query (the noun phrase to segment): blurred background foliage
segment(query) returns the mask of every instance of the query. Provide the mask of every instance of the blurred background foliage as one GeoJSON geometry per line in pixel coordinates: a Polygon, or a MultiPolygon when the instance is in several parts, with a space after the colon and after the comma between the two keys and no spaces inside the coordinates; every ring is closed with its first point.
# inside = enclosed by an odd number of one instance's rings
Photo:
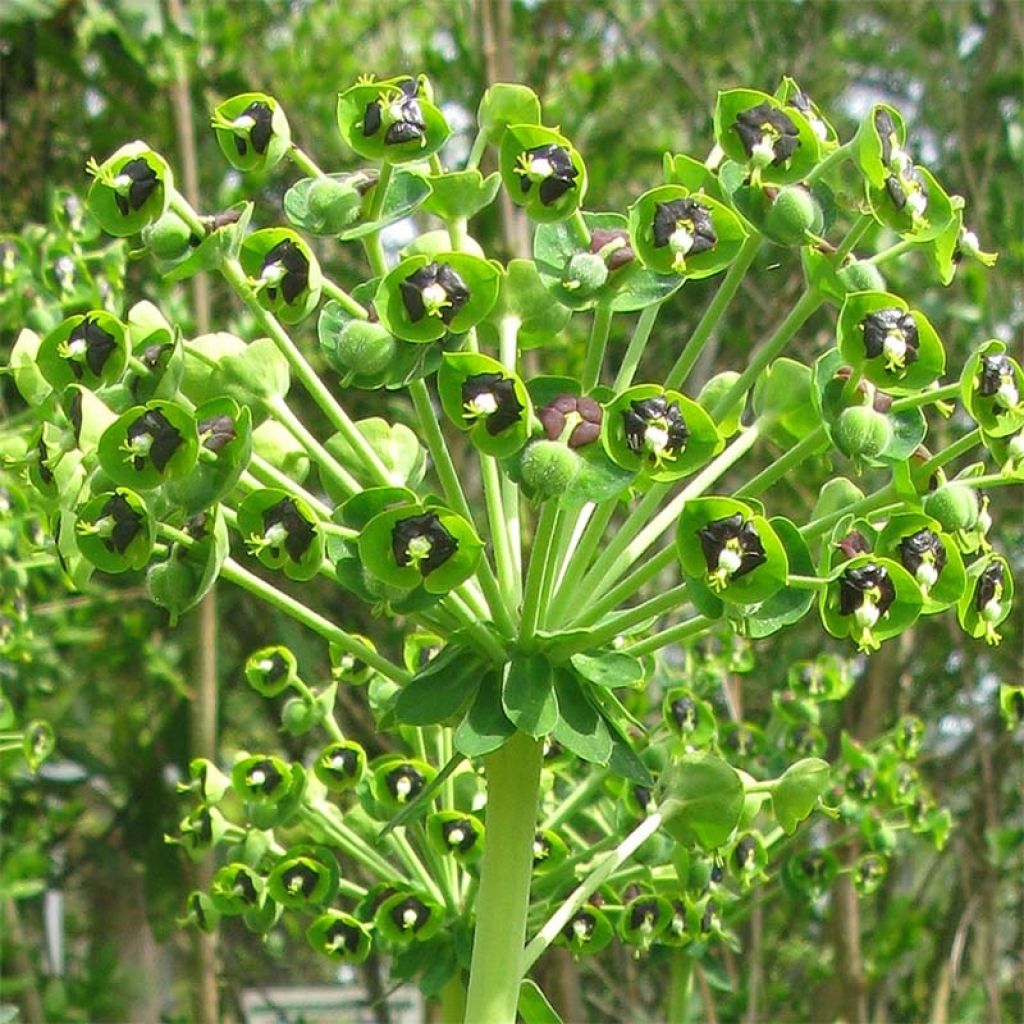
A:
{"type": "MultiPolygon", "coordinates": [[[[347,3],[199,0],[8,0],[0,9],[0,236],[21,238],[38,273],[0,294],[0,363],[23,323],[43,326],[94,304],[97,288],[119,309],[150,297],[189,335],[205,329],[205,298],[163,282],[117,243],[81,271],[90,281],[62,291],[53,276],[61,245],[43,229],[70,189],[84,192],[86,158],[105,156],[127,139],[143,138],[176,166],[194,165],[206,210],[253,197],[257,224],[277,224],[290,170],[245,180],[226,169],[208,125],[208,110],[227,96],[252,89],[272,93],[289,113],[294,139],[329,172],[356,166],[333,125],[336,93],[364,73],[427,72],[457,134],[447,151],[453,163],[472,138],[475,105],[490,81],[523,81],[542,97],[546,123],[559,125],[589,161],[589,209],[620,209],[661,180],[662,153],[708,154],[715,92],[742,84],[771,92],[783,74],[794,76],[847,139],[872,103],[883,100],[904,111],[910,152],[966,203],[966,222],[1001,259],[993,272],[965,263],[950,288],[940,288],[916,256],[886,267],[890,290],[911,296],[939,328],[956,369],[980,341],[1000,336],[1020,358],[1024,255],[1024,8],[1014,0],[882,3],[833,0],[351,0],[347,3]]],[[[0,682],[20,721],[46,717],[59,735],[57,767],[35,778],[0,764],[4,998],[21,1004],[28,1020],[193,1020],[188,935],[174,929],[188,885],[182,860],[163,840],[181,817],[172,782],[190,758],[189,706],[194,696],[190,623],[172,631],[133,581],[108,581],[68,598],[52,571],[29,569],[21,606],[4,605],[0,630],[18,631],[19,645],[0,656],[0,682]],[[68,943],[62,960],[47,943],[45,892],[64,894],[68,943]]],[[[841,728],[868,742],[909,711],[924,718],[927,784],[954,816],[952,839],[942,852],[914,839],[877,893],[858,900],[842,877],[819,902],[794,901],[777,885],[742,926],[743,953],[719,952],[699,978],[706,1021],[1024,1020],[1024,786],[1020,742],[999,717],[997,683],[1019,681],[1022,638],[1019,614],[1006,623],[1003,647],[990,651],[966,640],[948,615],[929,619],[864,664],[849,699],[821,722],[834,757],[841,728]]],[[[237,594],[223,592],[218,646],[222,753],[284,745],[271,708],[240,687],[240,662],[266,636],[291,645],[311,675],[330,671],[323,646],[237,594]]],[[[544,966],[568,1019],[659,1020],[659,966],[614,950],[577,968],[556,954],[544,966]]],[[[803,287],[796,251],[767,248],[698,369],[698,378],[742,365],[747,351],[778,321],[803,287]]],[[[218,956],[223,1015],[231,1018],[243,985],[328,977],[298,941],[264,949],[240,928],[226,934],[218,956]]],[[[789,663],[831,646],[814,620],[771,640],[751,672],[729,674],[718,703],[752,721],[768,712],[789,663]]],[[[658,380],[696,323],[716,283],[688,282],[663,311],[640,376],[658,380]]],[[[472,234],[501,259],[529,252],[527,224],[501,200],[472,223],[472,234]]],[[[992,509],[1003,552],[1024,579],[1024,527],[1019,498],[1001,492],[992,509]]],[[[772,506],[807,505],[832,471],[824,462],[774,489],[772,506]]],[[[319,253],[331,275],[349,286],[366,274],[356,253],[321,239],[319,253]]],[[[208,322],[249,337],[247,321],[224,289],[213,288],[208,322]]],[[[826,311],[810,321],[789,354],[809,356],[825,347],[833,319],[826,311]]],[[[374,753],[383,744],[357,693],[345,708],[350,729],[374,753]]],[[[543,365],[575,368],[585,318],[577,318],[543,365]]],[[[402,399],[369,393],[353,402],[356,415],[404,416],[402,399]]],[[[354,629],[370,629],[336,593],[323,593],[322,606],[354,629]]],[[[21,406],[9,379],[0,377],[0,417],[15,423],[21,406]]],[[[967,429],[955,418],[932,426],[936,444],[967,429]]],[[[9,544],[27,553],[31,522],[9,544]]]]}

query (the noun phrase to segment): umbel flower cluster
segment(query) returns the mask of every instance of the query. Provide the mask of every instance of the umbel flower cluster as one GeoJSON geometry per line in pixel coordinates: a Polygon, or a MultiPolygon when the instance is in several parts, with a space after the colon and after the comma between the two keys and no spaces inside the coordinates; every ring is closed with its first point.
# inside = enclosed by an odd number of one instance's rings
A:
{"type": "Polygon", "coordinates": [[[990,545],[986,490],[1024,479],[1024,376],[1001,341],[986,340],[952,377],[938,327],[883,280],[885,263],[915,252],[946,285],[963,258],[994,262],[963,224],[963,204],[911,158],[899,111],[877,103],[847,142],[790,78],[772,94],[736,88],[718,95],[710,156],[666,154],[660,176],[624,212],[589,209],[587,165],[568,137],[543,123],[539,101],[525,86],[496,85],[483,97],[466,166],[446,169],[441,153],[451,132],[424,76],[360,81],[338,96],[337,128],[364,168],[328,175],[292,142],[286,114],[272,96],[247,92],[219,104],[211,119],[224,158],[240,172],[299,168],[283,202],[288,225],[254,227],[252,203],[207,215],[184,202],[167,162],[140,140],[89,166],[88,212],[109,235],[139,237],[169,281],[216,270],[246,306],[252,332],[186,338],[149,303],[73,314],[41,336],[24,330],[11,359],[16,384],[37,417],[10,488],[49,510],[50,544],[76,586],[95,572],[144,571],[150,596],[177,620],[220,578],[243,587],[329,642],[333,679],[310,687],[286,647],[264,645],[247,659],[247,683],[281,705],[283,728],[312,742],[306,763],[248,751],[226,766],[196,760],[187,790],[196,798],[177,839],[191,855],[219,854],[212,890],[191,896],[188,915],[204,929],[230,915],[267,934],[285,913],[302,917],[309,943],[332,959],[359,963],[376,944],[430,994],[467,983],[466,1019],[476,1023],[534,1014],[543,996],[523,978],[550,942],[596,953],[616,936],[640,952],[666,945],[698,959],[716,942],[736,943],[728,921],[750,889],[777,873],[814,899],[837,874],[837,855],[822,847],[780,861],[777,845],[817,808],[862,830],[868,851],[853,873],[865,893],[883,878],[891,848],[874,840],[881,819],[903,822],[943,843],[950,824],[914,772],[921,723],[907,718],[869,752],[848,740],[836,765],[825,764],[817,707],[848,692],[850,665],[834,655],[790,667],[771,725],[718,721],[707,683],[750,663],[750,644],[812,616],[853,652],[871,652],[927,615],[951,612],[969,636],[994,644],[1014,598],[1010,563],[990,545]],[[688,392],[690,373],[763,245],[799,255],[806,289],[741,365],[688,392]],[[715,298],[667,372],[636,380],[661,307],[689,280],[721,276],[715,298]],[[298,599],[293,582],[320,579],[404,626],[404,649],[385,651],[298,599]],[[534,223],[533,257],[501,263],[482,252],[468,225],[503,189],[534,223]],[[406,751],[371,759],[333,714],[338,687],[363,685],[377,723],[406,751]],[[592,325],[577,377],[524,374],[523,352],[556,348],[579,316],[592,325]],[[824,455],[836,470],[809,511],[778,507],[769,493],[776,481],[824,455]],[[308,236],[362,246],[369,277],[346,290],[321,268],[308,236]],[[405,422],[351,418],[344,406],[352,389],[407,394],[405,422]],[[945,414],[958,402],[977,425],[941,452],[927,448],[930,406],[945,414]],[[783,355],[810,317],[822,310],[835,328],[811,365],[783,355]],[[414,214],[440,221],[388,261],[380,232],[414,214]],[[786,453],[729,493],[716,489],[724,474],[774,445],[786,453]],[[332,436],[317,439],[287,402],[297,386],[318,406],[332,436]],[[612,324],[628,317],[633,333],[612,374],[607,360],[612,324]],[[857,245],[874,224],[887,248],[864,254],[857,245]],[[983,458],[952,475],[949,464],[979,447],[983,458]],[[683,673],[658,655],[671,645],[683,652],[683,673]],[[625,867],[644,845],[643,871],[625,867]]]}

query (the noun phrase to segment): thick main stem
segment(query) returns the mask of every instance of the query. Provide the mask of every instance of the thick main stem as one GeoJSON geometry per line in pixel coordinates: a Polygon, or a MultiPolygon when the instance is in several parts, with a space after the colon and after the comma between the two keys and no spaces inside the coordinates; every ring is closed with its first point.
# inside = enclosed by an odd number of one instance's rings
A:
{"type": "Polygon", "coordinates": [[[539,784],[542,750],[540,742],[518,732],[499,750],[485,758],[487,789],[486,829],[487,839],[483,856],[480,887],[476,901],[476,925],[465,1017],[466,1024],[515,1024],[530,891],[534,834],[537,820],[539,784]]]}

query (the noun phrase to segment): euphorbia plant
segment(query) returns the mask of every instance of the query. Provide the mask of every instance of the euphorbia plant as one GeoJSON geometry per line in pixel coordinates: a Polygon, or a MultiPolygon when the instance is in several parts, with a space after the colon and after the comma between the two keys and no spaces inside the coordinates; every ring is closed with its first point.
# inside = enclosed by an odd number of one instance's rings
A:
{"type": "MultiPolygon", "coordinates": [[[[243,587],[328,640],[335,678],[311,687],[290,651],[259,638],[244,673],[254,691],[282,703],[283,729],[310,739],[308,763],[248,750],[228,766],[195,761],[180,842],[194,856],[216,845],[224,854],[211,891],[190,897],[189,914],[203,928],[227,914],[266,934],[285,912],[301,918],[310,945],[332,959],[359,963],[374,945],[393,953],[395,976],[413,976],[474,1024],[550,1014],[528,972],[551,942],[594,953],[616,936],[642,953],[668,949],[683,1000],[690,966],[715,942],[732,943],[746,893],[778,868],[784,841],[818,808],[851,824],[872,849],[853,872],[862,891],[879,884],[893,845],[877,837],[893,822],[944,840],[949,823],[913,775],[914,746],[897,730],[868,751],[848,741],[834,767],[821,760],[820,705],[846,695],[849,666],[831,657],[793,667],[764,731],[717,719],[707,693],[727,673],[752,668],[749,645],[818,612],[824,630],[868,654],[925,616],[953,608],[967,633],[995,644],[1014,595],[1009,563],[989,548],[985,490],[1020,480],[1021,368],[992,340],[948,384],[940,328],[885,286],[880,267],[915,249],[937,261],[944,281],[963,207],[905,155],[906,131],[896,111],[878,104],[846,144],[791,79],[773,95],[742,88],[720,94],[708,159],[673,154],[627,212],[589,210],[585,159],[561,132],[542,123],[540,102],[525,86],[495,85],[479,103],[477,136],[464,168],[444,167],[448,126],[424,76],[358,82],[338,97],[339,133],[367,165],[351,175],[327,175],[292,142],[285,113],[272,97],[250,92],[218,104],[212,119],[223,154],[243,173],[289,160],[304,174],[283,199],[290,226],[249,230],[252,206],[207,216],[183,201],[166,162],[140,141],[91,166],[90,207],[108,232],[141,236],[171,278],[216,269],[245,305],[253,335],[183,338],[151,308],[71,316],[41,339],[26,330],[17,343],[16,383],[38,415],[20,459],[48,507],[55,547],[72,578],[146,567],[150,595],[177,619],[220,577],[243,587]],[[740,365],[693,394],[690,373],[764,244],[800,251],[805,293],[740,365]],[[662,304],[689,280],[719,276],[718,291],[668,373],[635,380],[662,304]],[[502,187],[535,223],[532,261],[488,259],[468,227],[502,187]],[[402,626],[404,647],[392,651],[393,629],[369,639],[322,615],[289,584],[319,577],[402,626]],[[377,723],[402,749],[372,760],[334,714],[339,686],[364,685],[377,723]],[[836,470],[812,509],[780,509],[762,498],[782,477],[825,455],[836,470]],[[530,374],[524,350],[554,348],[574,315],[591,322],[575,376],[530,374]],[[306,233],[361,245],[369,277],[346,288],[333,280],[306,233]],[[959,399],[979,425],[943,451],[928,450],[926,408],[959,399]],[[809,317],[826,310],[831,337],[810,367],[782,354],[809,317]],[[442,221],[387,259],[381,231],[420,210],[442,221]],[[408,423],[352,418],[345,408],[351,390],[378,392],[408,423]],[[303,387],[332,433],[321,441],[288,403],[293,383],[303,387]],[[733,488],[746,456],[769,439],[789,450],[733,488]],[[637,313],[628,347],[612,375],[607,354],[615,319],[637,313]],[[995,456],[947,480],[945,466],[982,444],[995,456]],[[894,233],[887,249],[857,252],[873,221],[894,233]],[[683,649],[683,669],[661,659],[667,648],[683,649]],[[296,480],[296,451],[316,475],[296,480]],[[478,170],[493,146],[499,171],[478,170]]],[[[787,885],[812,897],[836,876],[837,854],[819,848],[786,862],[787,885]]]]}

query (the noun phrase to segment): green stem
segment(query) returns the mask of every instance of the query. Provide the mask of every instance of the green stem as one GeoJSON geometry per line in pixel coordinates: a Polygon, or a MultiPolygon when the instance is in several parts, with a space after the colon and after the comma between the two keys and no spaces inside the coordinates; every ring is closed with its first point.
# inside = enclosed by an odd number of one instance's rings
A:
{"type": "Polygon", "coordinates": [[[805,540],[813,539],[830,531],[837,522],[849,515],[856,517],[876,510],[886,505],[899,497],[893,485],[889,484],[873,494],[841,509],[812,521],[799,529],[805,540]]]}
{"type": "Polygon", "coordinates": [[[523,952],[520,967],[521,974],[525,975],[540,956],[588,899],[618,867],[631,857],[661,826],[662,816],[657,812],[650,815],[626,837],[612,853],[608,854],[572,894],[545,923],[523,952]]]}
{"type": "Polygon", "coordinates": [[[771,337],[762,344],[741,374],[728,390],[718,401],[714,409],[709,411],[717,421],[730,410],[737,401],[754,383],[764,367],[778,356],[799,329],[820,306],[824,301],[820,293],[813,289],[808,289],[793,307],[771,337]]]}
{"type": "Polygon", "coordinates": [[[558,504],[556,500],[550,499],[544,503],[537,525],[531,551],[526,580],[520,627],[520,643],[525,646],[532,640],[538,624],[541,610],[541,598],[546,571],[550,568],[550,555],[558,514],[558,504]]]}
{"type": "Polygon", "coordinates": [[[734,496],[738,498],[752,497],[762,493],[788,474],[792,469],[817,453],[823,440],[828,437],[824,426],[819,426],[813,430],[787,452],[749,480],[736,490],[734,496]]]}
{"type": "Polygon", "coordinates": [[[678,555],[674,545],[669,545],[661,550],[623,579],[587,608],[584,614],[579,617],[575,624],[579,628],[598,621],[602,616],[616,607],[635,593],[645,584],[670,566],[676,563],[678,555]]]}
{"type": "Polygon", "coordinates": [[[349,314],[357,319],[366,320],[369,314],[363,305],[356,300],[337,284],[325,277],[322,281],[322,291],[330,298],[335,301],[349,314]]]}
{"type": "Polygon", "coordinates": [[[631,655],[640,656],[660,649],[670,644],[698,634],[714,624],[714,621],[702,616],[698,616],[654,635],[647,639],[630,646],[629,651],[631,655]]]}
{"type": "Polygon", "coordinates": [[[377,182],[375,186],[366,218],[368,223],[377,220],[380,216],[393,172],[393,165],[389,163],[384,163],[381,168],[377,182]]]}
{"type": "Polygon", "coordinates": [[[325,178],[327,176],[318,166],[302,149],[292,142],[287,151],[287,156],[307,177],[314,178],[325,178]]]}
{"type": "Polygon", "coordinates": [[[666,1024],[688,1024],[689,1018],[693,981],[694,959],[683,949],[677,948],[672,950],[669,997],[666,1024]]]}
{"type": "Polygon", "coordinates": [[[443,987],[440,994],[439,1024],[456,1024],[464,1018],[466,1003],[466,991],[460,971],[456,971],[443,987]]]}
{"type": "Polygon", "coordinates": [[[681,354],[665,379],[666,388],[678,389],[685,381],[722,316],[741,284],[760,247],[761,237],[756,234],[747,238],[681,354]]]}
{"type": "MultiPolygon", "coordinates": [[[[420,379],[410,384],[409,389],[420,428],[448,503],[470,524],[474,524],[474,519],[448,448],[446,444],[424,380],[420,379]]],[[[501,630],[511,634],[514,630],[510,609],[502,590],[485,556],[481,559],[478,575],[493,618],[501,630]]],[[[499,551],[499,541],[494,531],[496,524],[491,520],[492,536],[500,572],[501,558],[499,551]]]]}
{"type": "Polygon", "coordinates": [[[797,589],[821,590],[829,585],[829,580],[822,578],[791,574],[787,576],[787,586],[797,589]]]}
{"type": "MultiPolygon", "coordinates": [[[[403,684],[411,680],[411,674],[380,655],[366,644],[342,630],[329,620],[310,609],[305,605],[255,575],[229,557],[221,567],[221,577],[242,587],[338,646],[341,650],[363,661],[391,680],[403,684]]],[[[179,531],[172,531],[170,535],[177,541],[187,540],[191,543],[191,538],[179,531]]],[[[162,526],[161,532],[169,529],[162,526]]]]}
{"type": "MultiPolygon", "coordinates": [[[[507,474],[500,474],[502,506],[515,576],[515,592],[518,597],[522,592],[522,577],[520,507],[520,494],[518,486],[507,474]]],[[[518,355],[518,332],[521,322],[516,316],[506,316],[501,319],[499,327],[499,358],[503,365],[512,373],[517,373],[518,355]]],[[[519,602],[515,601],[512,607],[517,607],[519,602]]]]}
{"type": "Polygon", "coordinates": [[[503,601],[507,609],[518,608],[520,598],[517,574],[504,506],[500,476],[496,462],[491,456],[480,454],[480,464],[482,481],[492,544],[494,548],[499,587],[503,601]]]}
{"type": "Polygon", "coordinates": [[[614,382],[613,388],[616,393],[623,391],[631,385],[662,304],[658,302],[644,308],[639,316],[626,352],[614,382]]]}
{"type": "Polygon", "coordinates": [[[266,407],[304,449],[317,466],[322,475],[331,480],[349,497],[361,490],[359,482],[337,461],[305,426],[281,397],[265,400],[266,407]]]}
{"type": "Polygon", "coordinates": [[[393,479],[376,452],[324,384],[316,372],[275,317],[262,307],[248,282],[243,269],[236,259],[228,259],[221,263],[221,273],[247,305],[264,331],[270,336],[287,360],[294,374],[326,416],[331,424],[346,440],[375,484],[391,486],[398,482],[393,479]]]}
{"type": "Polygon", "coordinates": [[[922,477],[926,479],[936,470],[972,450],[981,440],[981,428],[975,428],[951,444],[924,463],[920,470],[922,477]]]}
{"type": "Polygon", "coordinates": [[[917,241],[909,239],[904,239],[888,248],[879,252],[868,258],[866,262],[877,265],[887,262],[919,247],[921,243],[917,241]]]}
{"type": "Polygon", "coordinates": [[[591,244],[591,234],[580,209],[576,209],[568,221],[568,226],[572,232],[576,242],[582,250],[588,251],[591,244]]]}
{"type": "Polygon", "coordinates": [[[487,786],[486,828],[487,838],[482,859],[480,887],[475,901],[476,921],[465,1024],[514,1024],[523,969],[522,958],[531,881],[534,832],[536,828],[542,748],[540,742],[516,732],[502,748],[484,758],[487,786]]]}
{"type": "Polygon", "coordinates": [[[855,220],[833,255],[834,265],[838,267],[845,258],[854,248],[866,232],[875,222],[873,217],[868,214],[862,214],[855,220]]]}
{"type": "Polygon", "coordinates": [[[464,170],[473,170],[478,168],[486,150],[489,140],[489,132],[484,129],[480,129],[475,137],[468,157],[465,166],[464,170]]]}
{"type": "Polygon", "coordinates": [[[611,322],[614,312],[609,301],[602,301],[595,309],[591,332],[581,378],[582,392],[587,395],[598,383],[610,332],[611,322]]]}
{"type": "Polygon", "coordinates": [[[905,409],[914,408],[951,399],[959,399],[961,392],[961,385],[959,381],[950,384],[897,399],[893,401],[890,412],[895,413],[905,409]]]}
{"type": "Polygon", "coordinates": [[[569,797],[560,803],[555,809],[541,824],[541,829],[556,829],[565,821],[572,817],[577,810],[590,802],[594,794],[600,792],[608,775],[608,771],[596,770],[589,773],[585,783],[575,785],[571,791],[569,797]]]}
{"type": "Polygon", "coordinates": [[[805,183],[809,186],[822,177],[850,158],[852,151],[852,141],[835,149],[823,158],[806,176],[805,183]]]}
{"type": "Polygon", "coordinates": [[[601,503],[595,508],[580,540],[572,554],[564,576],[552,603],[555,615],[550,624],[556,627],[567,621],[570,610],[575,601],[574,596],[579,593],[578,584],[591,563],[606,529],[617,507],[618,499],[614,498],[601,503]]]}
{"type": "Polygon", "coordinates": [[[466,604],[464,600],[453,591],[447,595],[445,601],[447,609],[454,614],[462,626],[484,654],[491,658],[495,663],[503,663],[507,657],[507,653],[501,643],[487,627],[479,621],[478,617],[466,604]]]}
{"type": "Polygon", "coordinates": [[[297,818],[313,829],[323,833],[346,854],[365,866],[380,880],[405,880],[397,869],[369,846],[363,839],[349,829],[341,819],[340,810],[322,801],[300,804],[297,818]]]}

